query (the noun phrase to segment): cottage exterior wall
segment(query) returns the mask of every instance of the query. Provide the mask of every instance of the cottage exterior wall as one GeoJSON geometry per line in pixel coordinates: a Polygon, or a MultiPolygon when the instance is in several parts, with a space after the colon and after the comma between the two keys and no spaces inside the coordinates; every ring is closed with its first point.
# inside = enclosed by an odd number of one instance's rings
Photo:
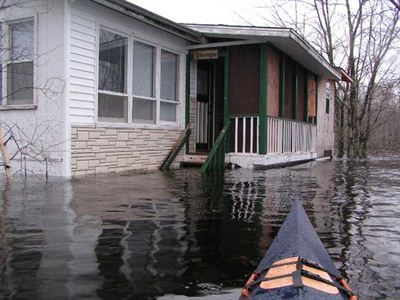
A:
{"type": "MultiPolygon", "coordinates": [[[[71,157],[71,170],[72,176],[78,176],[92,174],[129,171],[132,170],[151,170],[158,169],[176,142],[183,130],[144,129],[146,128],[121,128],[101,127],[79,126],[73,126],[71,132],[71,148],[72,152],[71,157]]],[[[183,151],[178,156],[173,166],[176,167],[183,158],[183,151]]]]}
{"type": "Polygon", "coordinates": [[[334,119],[335,115],[334,106],[334,82],[323,78],[319,78],[317,85],[318,92],[317,117],[317,139],[316,148],[318,157],[323,157],[326,150],[331,151],[332,155],[334,155],[334,119]],[[329,96],[329,113],[326,113],[326,100],[329,96]],[[330,87],[329,92],[326,91],[327,82],[330,82],[330,87]]]}
{"type": "MultiPolygon", "coordinates": [[[[71,127],[71,176],[77,176],[95,173],[104,173],[143,169],[144,170],[158,169],[177,141],[184,128],[185,112],[185,65],[187,49],[187,41],[106,8],[88,1],[77,1],[72,3],[69,36],[69,95],[68,104],[71,127]],[[98,36],[100,26],[128,37],[129,43],[136,40],[156,46],[179,55],[180,59],[178,74],[178,91],[177,96],[180,103],[177,107],[177,122],[165,124],[161,122],[157,124],[134,124],[131,119],[132,112],[128,108],[128,123],[106,123],[97,121],[97,99],[98,91],[97,87],[98,67],[98,36]]],[[[182,156],[178,156],[176,162],[180,161],[182,156]]],[[[130,53],[127,60],[131,60],[130,53]]]]}
{"type": "MultiPolygon", "coordinates": [[[[65,0],[41,0],[32,2],[24,1],[8,9],[2,9],[0,13],[0,21],[5,31],[5,24],[27,20],[34,20],[34,53],[33,57],[34,81],[33,104],[28,106],[0,106],[0,122],[4,127],[11,126],[21,148],[29,144],[37,150],[27,150],[26,163],[26,174],[44,174],[47,170],[49,175],[61,176],[65,175],[64,154],[67,150],[68,138],[65,134],[65,92],[66,80],[64,70],[65,0]],[[30,156],[38,154],[34,159],[30,156]],[[46,158],[48,163],[46,168],[46,158]]],[[[12,161],[13,172],[25,172],[25,159],[21,159],[21,155],[17,155],[12,161]]],[[[11,140],[7,145],[10,157],[16,153],[18,146],[11,140]]],[[[4,60],[4,49],[7,49],[5,38],[9,32],[4,32],[0,40],[3,44],[2,59],[4,60]]],[[[5,82],[3,79],[2,98],[7,95],[5,82]]]]}

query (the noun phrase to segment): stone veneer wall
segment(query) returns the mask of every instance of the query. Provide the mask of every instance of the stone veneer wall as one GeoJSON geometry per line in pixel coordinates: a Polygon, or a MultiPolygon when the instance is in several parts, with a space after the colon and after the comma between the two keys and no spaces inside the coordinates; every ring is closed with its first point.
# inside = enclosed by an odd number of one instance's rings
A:
{"type": "MultiPolygon", "coordinates": [[[[121,128],[101,127],[79,126],[73,126],[71,130],[71,172],[72,176],[76,176],[100,173],[120,172],[131,170],[153,170],[158,169],[176,142],[183,130],[147,129],[149,128],[121,128]]],[[[182,150],[175,161],[174,166],[176,166],[182,159],[184,151],[182,150]]]]}

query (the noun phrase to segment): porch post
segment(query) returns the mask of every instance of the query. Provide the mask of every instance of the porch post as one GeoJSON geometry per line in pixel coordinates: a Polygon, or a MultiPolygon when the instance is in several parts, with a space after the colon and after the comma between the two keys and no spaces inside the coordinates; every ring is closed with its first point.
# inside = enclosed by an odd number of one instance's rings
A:
{"type": "MultiPolygon", "coordinates": [[[[190,64],[191,60],[190,53],[189,51],[186,57],[186,80],[185,85],[186,83],[185,90],[186,94],[185,101],[185,128],[187,127],[190,121],[190,64]]],[[[188,138],[186,142],[185,149],[186,153],[189,153],[189,140],[188,138]]]]}
{"type": "Polygon", "coordinates": [[[227,47],[226,52],[224,58],[224,126],[228,123],[230,119],[229,112],[229,47],[227,47]]]}
{"type": "Polygon", "coordinates": [[[267,80],[267,44],[261,44],[260,53],[260,81],[259,88],[260,86],[259,97],[259,154],[267,154],[267,93],[268,95],[267,87],[268,89],[267,80]]]}

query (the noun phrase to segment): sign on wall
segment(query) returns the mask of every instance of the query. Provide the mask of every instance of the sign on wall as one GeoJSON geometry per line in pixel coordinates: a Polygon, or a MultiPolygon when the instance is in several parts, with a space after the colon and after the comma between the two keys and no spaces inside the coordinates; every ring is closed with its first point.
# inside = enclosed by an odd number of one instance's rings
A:
{"type": "Polygon", "coordinates": [[[194,59],[197,60],[203,60],[214,59],[218,59],[218,50],[216,49],[214,50],[203,50],[193,51],[192,54],[194,59]]]}

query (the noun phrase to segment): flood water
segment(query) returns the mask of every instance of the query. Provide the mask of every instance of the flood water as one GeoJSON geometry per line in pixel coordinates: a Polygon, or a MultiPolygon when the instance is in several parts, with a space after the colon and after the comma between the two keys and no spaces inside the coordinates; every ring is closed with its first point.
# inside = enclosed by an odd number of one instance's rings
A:
{"type": "Polygon", "coordinates": [[[274,238],[290,207],[294,196],[303,198],[305,208],[320,237],[341,273],[346,276],[361,299],[400,299],[400,157],[388,157],[356,162],[316,162],[289,168],[259,171],[240,169],[227,171],[224,178],[202,178],[198,169],[184,169],[166,173],[130,174],[90,177],[66,182],[54,180],[48,183],[32,178],[27,182],[16,181],[10,185],[0,184],[0,298],[11,299],[220,299],[237,299],[240,289],[274,238]]]}

